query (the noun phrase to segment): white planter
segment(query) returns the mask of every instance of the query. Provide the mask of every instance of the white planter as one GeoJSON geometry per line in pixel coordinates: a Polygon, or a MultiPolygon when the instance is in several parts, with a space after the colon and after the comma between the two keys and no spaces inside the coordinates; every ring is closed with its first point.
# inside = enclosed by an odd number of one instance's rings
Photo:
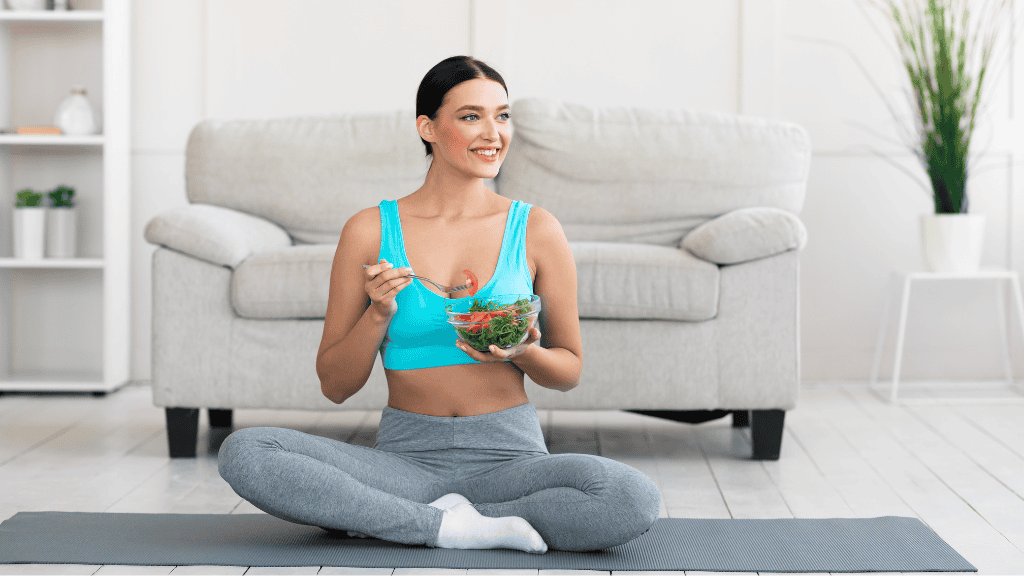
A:
{"type": "Polygon", "coordinates": [[[45,219],[45,207],[13,207],[13,249],[15,258],[28,259],[43,259],[45,219]]]}
{"type": "Polygon", "coordinates": [[[925,262],[929,271],[948,273],[976,273],[980,267],[983,245],[985,218],[984,214],[927,214],[921,216],[922,245],[925,262]]]}
{"type": "Polygon", "coordinates": [[[8,6],[13,10],[46,10],[46,0],[7,0],[8,6]]]}
{"type": "Polygon", "coordinates": [[[68,135],[90,135],[98,132],[98,123],[91,104],[86,96],[87,92],[83,85],[74,85],[71,90],[71,94],[60,103],[54,117],[54,125],[61,129],[62,133],[68,135]]]}
{"type": "Polygon", "coordinates": [[[51,207],[47,209],[46,226],[46,256],[50,258],[76,258],[76,208],[61,207],[55,208],[51,207]]]}

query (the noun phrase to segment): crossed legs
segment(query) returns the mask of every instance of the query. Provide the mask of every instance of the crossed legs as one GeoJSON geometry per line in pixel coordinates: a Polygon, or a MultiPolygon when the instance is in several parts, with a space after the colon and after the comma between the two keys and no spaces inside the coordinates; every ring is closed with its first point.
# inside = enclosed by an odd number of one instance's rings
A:
{"type": "Polygon", "coordinates": [[[535,530],[551,550],[595,550],[622,544],[645,532],[657,519],[661,500],[656,485],[645,475],[630,466],[595,455],[533,453],[463,466],[452,481],[411,457],[281,428],[258,427],[238,430],[225,439],[219,453],[219,473],[238,494],[266,513],[296,523],[317,526],[330,530],[346,530],[406,544],[451,547],[508,547],[540,552],[528,532],[535,530]],[[471,539],[489,531],[512,546],[469,546],[471,539]],[[464,539],[443,541],[442,522],[446,520],[447,536],[463,535],[464,539]],[[488,519],[502,519],[498,524],[475,518],[475,512],[488,519]],[[517,517],[529,524],[530,529],[512,521],[508,517],[517,517]],[[467,505],[452,493],[469,500],[467,505]]]}

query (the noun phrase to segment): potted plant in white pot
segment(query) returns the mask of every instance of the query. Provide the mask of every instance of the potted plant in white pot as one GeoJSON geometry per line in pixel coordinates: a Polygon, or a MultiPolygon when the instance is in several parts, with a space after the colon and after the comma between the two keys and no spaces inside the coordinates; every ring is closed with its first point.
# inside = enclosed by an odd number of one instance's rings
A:
{"type": "Polygon", "coordinates": [[[916,128],[912,133],[917,137],[910,147],[921,162],[930,180],[935,212],[921,216],[921,234],[924,259],[929,270],[935,272],[970,273],[979,270],[982,252],[985,220],[983,214],[969,214],[967,188],[969,173],[968,156],[984,82],[993,48],[1004,23],[1010,20],[1008,0],[997,0],[981,13],[988,17],[972,28],[966,0],[942,0],[910,1],[911,7],[902,9],[896,0],[880,0],[875,4],[891,16],[904,67],[909,77],[916,128]]]}
{"type": "Polygon", "coordinates": [[[62,185],[49,192],[50,203],[46,218],[46,253],[49,258],[76,258],[76,211],[72,198],[75,189],[62,185]]]}
{"type": "Polygon", "coordinates": [[[45,209],[42,204],[43,194],[35,192],[30,189],[23,189],[17,193],[17,199],[13,213],[13,239],[14,257],[25,259],[39,259],[43,258],[45,216],[45,209]]]}

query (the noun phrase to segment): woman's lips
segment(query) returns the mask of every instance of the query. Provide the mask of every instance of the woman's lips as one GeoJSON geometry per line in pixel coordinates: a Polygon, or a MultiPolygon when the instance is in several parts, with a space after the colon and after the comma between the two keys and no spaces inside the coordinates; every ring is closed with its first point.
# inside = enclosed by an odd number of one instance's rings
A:
{"type": "Polygon", "coordinates": [[[495,153],[490,156],[486,156],[475,152],[470,152],[475,156],[486,162],[492,162],[496,161],[499,155],[499,151],[495,151],[495,153]]]}

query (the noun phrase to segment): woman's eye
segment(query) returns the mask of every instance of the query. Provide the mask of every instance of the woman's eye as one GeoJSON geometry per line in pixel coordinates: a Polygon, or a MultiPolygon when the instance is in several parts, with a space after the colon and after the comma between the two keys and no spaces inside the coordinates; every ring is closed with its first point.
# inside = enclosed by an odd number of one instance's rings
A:
{"type": "MultiPolygon", "coordinates": [[[[477,117],[477,115],[475,114],[470,114],[463,117],[462,118],[462,119],[466,119],[472,117],[477,117]]],[[[506,112],[502,112],[501,116],[505,116],[507,119],[510,118],[510,114],[506,112]]]]}

